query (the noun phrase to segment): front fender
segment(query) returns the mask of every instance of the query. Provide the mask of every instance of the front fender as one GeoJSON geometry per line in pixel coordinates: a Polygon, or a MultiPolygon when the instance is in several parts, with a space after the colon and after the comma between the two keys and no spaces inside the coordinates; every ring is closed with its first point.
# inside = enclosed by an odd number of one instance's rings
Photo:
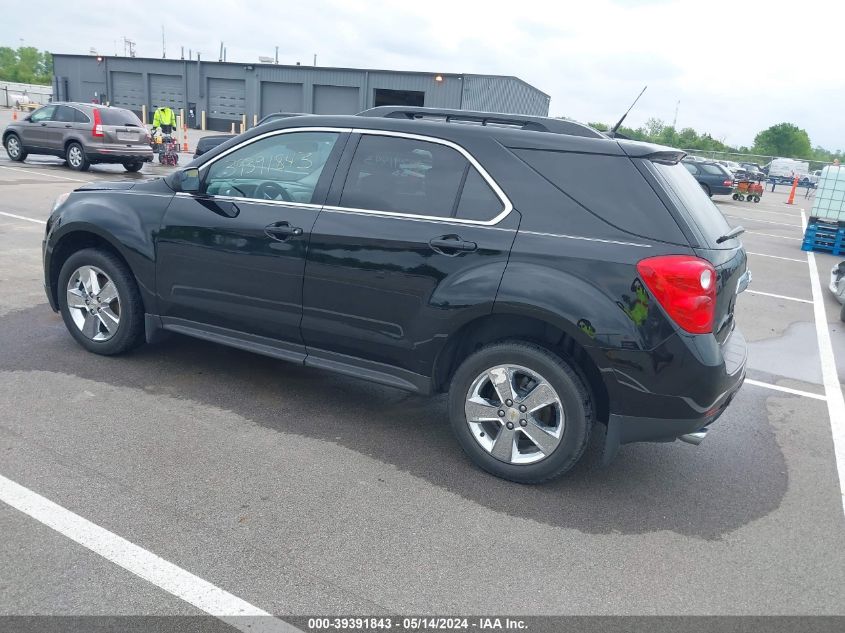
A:
{"type": "Polygon", "coordinates": [[[57,252],[62,259],[69,254],[64,246],[70,247],[78,239],[90,234],[105,241],[124,258],[136,279],[147,311],[155,311],[155,237],[171,197],[164,195],[147,195],[116,190],[77,191],[51,216],[44,251],[45,281],[50,289],[55,281],[51,276],[51,271],[56,274],[52,261],[57,252]]]}

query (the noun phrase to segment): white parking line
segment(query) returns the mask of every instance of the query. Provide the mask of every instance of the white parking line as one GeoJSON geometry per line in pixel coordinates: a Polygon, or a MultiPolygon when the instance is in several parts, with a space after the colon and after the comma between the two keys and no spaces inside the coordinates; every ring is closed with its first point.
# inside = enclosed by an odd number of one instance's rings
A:
{"type": "Polygon", "coordinates": [[[5,212],[0,212],[0,215],[16,219],[23,220],[35,223],[42,224],[46,224],[46,221],[39,220],[27,217],[5,212]]]}
{"type": "Polygon", "coordinates": [[[746,378],[744,382],[751,385],[791,394],[824,401],[827,398],[824,395],[790,388],[746,378]]]}
{"type": "MultiPolygon", "coordinates": [[[[828,408],[836,462],[839,479],[842,506],[845,513],[845,401],[839,380],[836,362],[832,346],[817,267],[813,252],[807,252],[808,258],[812,294],[814,302],[814,315],[824,384],[828,408]]],[[[806,214],[801,209],[802,225],[806,227],[806,214]]]]}
{"type": "Polygon", "coordinates": [[[780,299],[809,304],[813,304],[813,301],[809,300],[792,297],[771,293],[764,292],[750,289],[746,289],[745,292],[751,294],[766,296],[780,299]]]}
{"type": "Polygon", "coordinates": [[[76,182],[87,183],[92,181],[90,180],[84,180],[63,176],[52,174],[45,172],[39,172],[34,170],[30,168],[21,168],[9,167],[0,165],[0,169],[5,169],[9,170],[35,174],[36,175],[41,175],[49,177],[76,182]]]}
{"type": "Polygon", "coordinates": [[[757,222],[775,225],[791,227],[800,229],[801,225],[772,221],[746,217],[730,214],[725,213],[724,216],[729,217],[745,220],[753,222],[757,222]]]}
{"type": "Polygon", "coordinates": [[[771,234],[763,233],[755,231],[745,231],[744,234],[748,234],[764,236],[782,239],[794,241],[803,241],[803,238],[788,237],[786,236],[771,234]]]}
{"type": "Polygon", "coordinates": [[[0,500],[117,565],[205,612],[244,632],[268,631],[282,633],[292,633],[300,630],[287,623],[177,566],[68,510],[31,490],[5,477],[0,474],[0,500]]]}
{"type": "MultiPolygon", "coordinates": [[[[783,216],[788,217],[795,219],[799,219],[799,216],[793,213],[779,212],[764,210],[754,207],[741,207],[744,211],[748,211],[756,213],[763,213],[783,216]]],[[[734,209],[738,207],[732,205],[725,208],[729,209],[734,209]]]]}
{"type": "Polygon", "coordinates": [[[746,251],[746,255],[751,255],[770,258],[788,261],[804,264],[808,263],[806,259],[801,259],[770,255],[756,252],[746,251]]]}

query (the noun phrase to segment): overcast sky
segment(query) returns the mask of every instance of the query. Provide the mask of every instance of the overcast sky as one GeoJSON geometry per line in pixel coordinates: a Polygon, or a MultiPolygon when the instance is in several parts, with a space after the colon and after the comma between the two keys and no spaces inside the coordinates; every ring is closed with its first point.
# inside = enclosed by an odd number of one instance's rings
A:
{"type": "Polygon", "coordinates": [[[273,0],[148,2],[113,0],[102,2],[44,0],[33,13],[24,4],[4,13],[0,27],[0,45],[29,45],[59,53],[86,53],[93,47],[102,54],[123,53],[123,36],[137,41],[137,56],[162,56],[161,26],[164,22],[168,57],[178,57],[182,45],[216,61],[220,40],[226,41],[228,61],[257,62],[259,55],[272,56],[277,45],[281,63],[310,63],[316,52],[318,65],[446,72],[516,75],[551,95],[550,115],[565,115],[583,121],[614,122],[646,83],[649,88],[626,123],[636,127],[652,116],[671,123],[679,100],[677,127],[693,127],[732,144],[749,145],[758,131],[787,120],[807,130],[814,145],[845,150],[845,0],[774,1],[770,0],[608,0],[537,2],[531,0],[474,2],[427,0],[422,2],[315,0],[300,2],[273,0]]]}

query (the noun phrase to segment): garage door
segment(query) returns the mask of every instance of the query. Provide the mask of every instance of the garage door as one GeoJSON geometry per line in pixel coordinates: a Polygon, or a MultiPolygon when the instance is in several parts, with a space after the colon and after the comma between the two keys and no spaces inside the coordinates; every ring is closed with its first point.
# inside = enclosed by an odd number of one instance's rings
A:
{"type": "Polygon", "coordinates": [[[272,82],[261,82],[261,115],[262,117],[275,112],[289,112],[298,113],[303,112],[303,84],[272,82]]]}
{"type": "Polygon", "coordinates": [[[143,81],[141,73],[135,73],[114,71],[112,74],[112,90],[113,94],[110,100],[111,104],[129,109],[133,111],[140,116],[143,102],[144,103],[144,92],[143,81]]]}
{"type": "Polygon", "coordinates": [[[150,83],[151,111],[162,106],[167,106],[174,110],[178,115],[178,110],[185,107],[184,88],[184,82],[182,77],[177,75],[149,74],[150,83]]]}
{"type": "Polygon", "coordinates": [[[355,114],[361,110],[359,96],[359,88],[355,87],[344,87],[336,86],[314,85],[314,103],[313,112],[316,114],[355,114]]]}
{"type": "Polygon", "coordinates": [[[236,79],[223,79],[209,78],[208,85],[209,118],[240,121],[242,116],[245,112],[245,81],[236,79]]]}

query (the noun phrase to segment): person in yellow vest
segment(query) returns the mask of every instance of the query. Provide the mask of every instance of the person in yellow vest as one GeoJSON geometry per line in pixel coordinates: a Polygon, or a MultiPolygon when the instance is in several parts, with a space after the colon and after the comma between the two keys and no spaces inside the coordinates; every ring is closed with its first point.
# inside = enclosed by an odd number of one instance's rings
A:
{"type": "Polygon", "coordinates": [[[166,106],[161,106],[156,109],[154,113],[152,126],[153,130],[160,127],[163,134],[170,134],[176,129],[176,116],[173,110],[166,106]]]}

